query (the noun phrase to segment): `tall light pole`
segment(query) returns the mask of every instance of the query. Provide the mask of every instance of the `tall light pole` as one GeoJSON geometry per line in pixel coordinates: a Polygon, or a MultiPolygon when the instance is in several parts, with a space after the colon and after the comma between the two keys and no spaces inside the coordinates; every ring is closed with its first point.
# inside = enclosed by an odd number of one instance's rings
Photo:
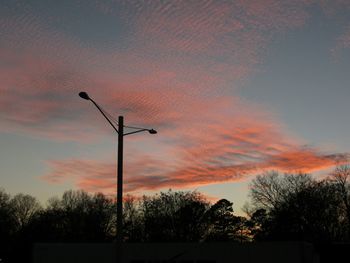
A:
{"type": "Polygon", "coordinates": [[[116,239],[118,243],[122,243],[123,225],[122,217],[123,215],[123,140],[124,136],[141,132],[147,131],[151,134],[155,134],[158,132],[153,129],[142,128],[129,126],[124,126],[124,117],[119,115],[118,120],[118,127],[117,129],[113,123],[113,120],[106,115],[110,115],[104,111],[101,106],[100,106],[85,92],[80,92],[79,95],[83,99],[91,101],[105,118],[117,133],[118,135],[118,150],[117,173],[117,224],[116,239]],[[124,127],[126,127],[135,130],[127,133],[124,133],[124,127]]]}

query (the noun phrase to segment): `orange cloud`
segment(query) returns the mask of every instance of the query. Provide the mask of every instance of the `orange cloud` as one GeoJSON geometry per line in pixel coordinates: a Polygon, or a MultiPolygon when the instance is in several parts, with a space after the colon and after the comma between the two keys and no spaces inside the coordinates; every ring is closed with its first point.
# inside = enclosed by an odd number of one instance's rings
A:
{"type": "MultiPolygon", "coordinates": [[[[238,164],[234,164],[234,159],[228,164],[224,166],[217,164],[212,165],[199,159],[197,163],[188,161],[187,165],[174,170],[171,166],[158,160],[148,159],[135,163],[129,163],[125,169],[126,173],[124,176],[124,188],[126,192],[131,193],[168,188],[180,189],[216,183],[233,182],[241,179],[248,175],[256,173],[264,169],[275,169],[287,172],[294,172],[299,171],[308,172],[323,169],[333,166],[341,160],[345,161],[348,155],[323,155],[310,152],[306,153],[300,150],[300,152],[286,153],[282,153],[271,157],[265,161],[238,164]]],[[[52,167],[52,171],[43,178],[52,183],[61,183],[68,180],[73,181],[77,187],[93,192],[103,192],[107,194],[111,194],[115,192],[116,186],[116,169],[114,164],[107,163],[90,160],[68,160],[64,161],[53,161],[50,163],[52,167]]]]}
{"type": "Polygon", "coordinates": [[[311,172],[325,169],[333,166],[337,164],[346,162],[349,158],[349,154],[321,154],[315,150],[311,149],[300,149],[292,151],[284,152],[276,156],[272,156],[267,160],[266,167],[270,169],[276,169],[287,172],[311,172]]]}
{"type": "MultiPolygon", "coordinates": [[[[110,48],[100,48],[76,37],[74,38],[49,24],[56,18],[39,17],[29,4],[23,3],[17,6],[15,15],[3,16],[0,19],[2,37],[0,43],[1,71],[0,75],[1,109],[0,117],[5,123],[1,129],[20,131],[56,139],[78,140],[83,137],[80,132],[88,122],[83,104],[78,102],[77,93],[83,89],[95,94],[97,99],[110,110],[119,114],[131,114],[130,120],[134,122],[169,123],[182,115],[176,113],[192,104],[189,98],[194,97],[199,100],[204,97],[221,96],[231,90],[253,70],[253,66],[259,62],[261,53],[268,40],[265,30],[275,30],[275,25],[270,21],[277,21],[279,30],[299,23],[291,22],[295,19],[302,21],[305,17],[302,4],[297,1],[287,4],[276,1],[269,1],[266,6],[253,2],[181,1],[169,2],[139,1],[102,3],[87,2],[87,8],[96,8],[95,13],[101,12],[119,17],[124,26],[131,29],[127,39],[127,48],[123,49],[117,45],[110,48]],[[76,126],[78,120],[82,121],[76,126]]],[[[101,133],[99,129],[90,129],[96,134],[101,133]]],[[[11,5],[5,5],[11,15],[11,5]]]]}
{"type": "MultiPolygon", "coordinates": [[[[84,89],[114,116],[125,115],[128,124],[154,127],[160,132],[153,140],[140,136],[128,137],[128,149],[126,153],[125,186],[127,191],[132,192],[148,189],[184,187],[237,180],[260,169],[301,170],[311,171],[332,166],[336,156],[323,154],[314,149],[306,149],[299,147],[302,143],[288,134],[277,119],[262,107],[240,98],[237,89],[260,62],[267,45],[274,34],[303,24],[308,17],[307,8],[313,1],[235,1],[113,1],[109,2],[87,1],[86,8],[95,7],[96,16],[99,12],[119,20],[122,28],[129,33],[109,45],[101,45],[79,38],[79,34],[72,36],[50,24],[55,18],[46,19],[35,14],[31,6],[24,3],[12,16],[0,16],[0,109],[1,131],[23,132],[31,136],[44,136],[53,140],[72,140],[83,143],[92,137],[99,138],[111,131],[97,111],[76,95],[84,89]],[[152,156],[147,151],[152,148],[152,156]]],[[[90,191],[115,191],[115,168],[113,164],[90,160],[82,160],[78,157],[71,160],[59,160],[48,162],[52,169],[44,178],[49,181],[59,183],[72,178],[77,186],[90,191]]]]}
{"type": "MultiPolygon", "coordinates": [[[[210,125],[203,123],[192,123],[192,127],[178,126],[172,131],[167,131],[166,138],[171,139],[167,148],[159,153],[155,151],[148,155],[136,154],[127,154],[125,160],[125,190],[130,193],[169,188],[187,188],[216,183],[230,182],[243,179],[247,176],[266,169],[274,169],[289,172],[297,172],[301,171],[308,172],[329,168],[342,161],[346,160],[349,156],[345,154],[323,154],[315,149],[299,147],[297,141],[286,138],[280,131],[275,124],[266,120],[258,121],[248,116],[241,115],[241,119],[233,117],[232,121],[226,118],[218,118],[216,124],[210,125]]],[[[115,165],[89,160],[68,160],[51,163],[52,171],[44,177],[47,180],[52,182],[63,181],[73,177],[76,185],[90,191],[104,191],[109,192],[115,184],[115,165]]]]}

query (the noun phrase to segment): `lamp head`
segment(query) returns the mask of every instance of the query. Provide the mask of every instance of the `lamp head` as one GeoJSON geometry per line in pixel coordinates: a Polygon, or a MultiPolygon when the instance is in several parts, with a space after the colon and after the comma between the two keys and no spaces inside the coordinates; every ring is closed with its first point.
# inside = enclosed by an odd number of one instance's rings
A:
{"type": "Polygon", "coordinates": [[[79,92],[79,96],[84,99],[87,100],[91,100],[89,96],[86,92],[79,92]]]}
{"type": "Polygon", "coordinates": [[[149,129],[151,130],[148,130],[150,134],[157,134],[157,131],[153,129],[149,129]]]}

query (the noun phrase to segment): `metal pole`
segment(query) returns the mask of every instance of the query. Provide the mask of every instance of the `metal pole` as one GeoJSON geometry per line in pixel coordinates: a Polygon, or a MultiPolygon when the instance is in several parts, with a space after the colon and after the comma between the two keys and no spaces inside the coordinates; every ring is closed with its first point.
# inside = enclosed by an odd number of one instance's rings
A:
{"type": "Polygon", "coordinates": [[[122,219],[123,213],[123,140],[124,130],[123,132],[124,124],[124,120],[123,116],[119,116],[118,119],[118,151],[117,182],[117,230],[116,234],[117,240],[118,243],[122,243],[123,229],[123,223],[122,219]]]}

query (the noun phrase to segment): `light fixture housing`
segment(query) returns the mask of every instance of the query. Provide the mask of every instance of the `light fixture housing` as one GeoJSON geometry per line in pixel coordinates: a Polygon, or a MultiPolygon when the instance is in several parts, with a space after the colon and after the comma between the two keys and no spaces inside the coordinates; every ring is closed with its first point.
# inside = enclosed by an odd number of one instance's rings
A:
{"type": "Polygon", "coordinates": [[[84,99],[87,100],[91,100],[89,96],[86,92],[79,92],[79,96],[84,99]]]}
{"type": "Polygon", "coordinates": [[[150,134],[157,134],[157,131],[153,129],[149,129],[151,130],[148,130],[150,134]]]}

